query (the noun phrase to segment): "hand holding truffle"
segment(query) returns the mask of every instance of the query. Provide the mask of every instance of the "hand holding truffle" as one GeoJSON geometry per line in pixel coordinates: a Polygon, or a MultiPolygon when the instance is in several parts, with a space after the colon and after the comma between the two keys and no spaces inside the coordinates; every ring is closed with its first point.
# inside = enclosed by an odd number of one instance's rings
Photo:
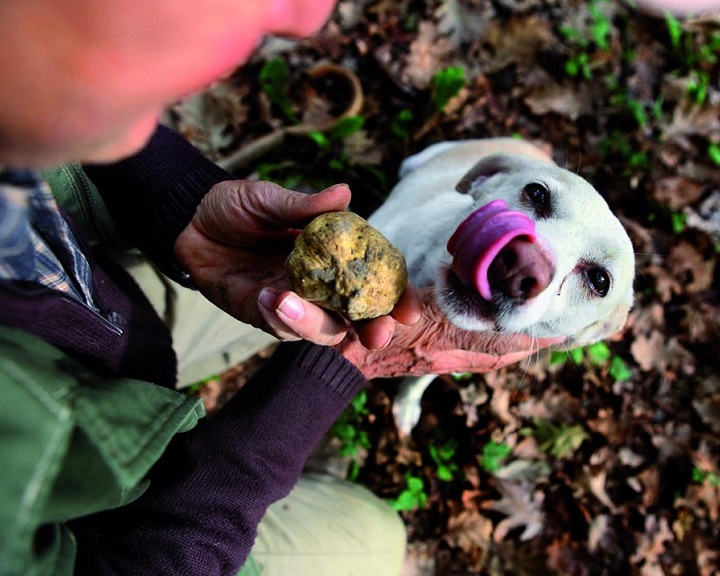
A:
{"type": "MultiPolygon", "coordinates": [[[[286,268],[286,261],[301,230],[321,214],[345,211],[350,201],[350,191],[346,185],[337,185],[312,195],[291,191],[269,182],[227,181],[215,185],[204,198],[190,223],[177,240],[175,248],[177,258],[189,273],[195,286],[211,301],[236,318],[266,331],[283,340],[305,339],[322,345],[335,345],[343,340],[351,327],[350,320],[379,317],[355,323],[352,327],[364,346],[370,349],[382,348],[388,343],[398,322],[411,325],[420,319],[419,301],[412,288],[392,294],[397,303],[387,309],[358,311],[363,307],[354,302],[353,311],[345,310],[345,318],[299,296],[293,290],[286,268]]],[[[404,287],[408,279],[401,276],[394,285],[404,287]]],[[[372,232],[364,237],[373,236],[371,242],[375,250],[376,243],[372,232]]],[[[371,259],[375,262],[388,260],[384,257],[371,259]]],[[[395,271],[404,270],[404,261],[395,271]]],[[[353,299],[343,299],[346,305],[353,299]]]]}
{"type": "Polygon", "coordinates": [[[351,212],[333,212],[320,215],[304,228],[286,262],[286,266],[293,289],[300,296],[325,308],[338,312],[352,321],[373,319],[391,313],[407,286],[408,280],[407,267],[402,253],[364,219],[351,212]]]}

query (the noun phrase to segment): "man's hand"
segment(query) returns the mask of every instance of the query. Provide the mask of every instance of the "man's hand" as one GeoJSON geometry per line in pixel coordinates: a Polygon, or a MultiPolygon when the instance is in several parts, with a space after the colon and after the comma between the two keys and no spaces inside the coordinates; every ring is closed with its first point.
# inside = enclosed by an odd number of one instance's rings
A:
{"type": "Polygon", "coordinates": [[[498,369],[517,362],[546,347],[562,343],[566,338],[535,338],[522,334],[485,333],[465,331],[453,326],[436,306],[432,289],[425,289],[420,294],[423,316],[420,321],[410,326],[397,325],[393,339],[384,349],[369,351],[362,346],[358,337],[351,334],[335,348],[364,373],[368,379],[380,377],[411,376],[460,372],[480,373],[498,369]]]}
{"type": "MultiPolygon", "coordinates": [[[[310,195],[288,190],[269,182],[241,181],[227,181],[215,185],[204,198],[191,222],[179,237],[175,246],[176,256],[187,271],[196,287],[211,301],[236,318],[261,329],[283,340],[303,339],[322,345],[336,345],[344,339],[350,328],[348,321],[301,298],[291,290],[284,263],[300,230],[315,217],[326,212],[346,210],[350,201],[350,189],[345,185],[336,185],[316,194],[310,195]]],[[[389,342],[399,322],[409,324],[419,321],[419,304],[414,290],[410,289],[401,297],[391,316],[356,324],[353,333],[362,348],[379,349],[389,342]]]]}

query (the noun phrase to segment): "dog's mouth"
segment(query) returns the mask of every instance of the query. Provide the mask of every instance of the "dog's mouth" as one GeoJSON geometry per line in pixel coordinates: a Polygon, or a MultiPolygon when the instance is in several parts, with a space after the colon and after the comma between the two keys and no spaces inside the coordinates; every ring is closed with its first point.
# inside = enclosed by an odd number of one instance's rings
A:
{"type": "MultiPolygon", "coordinates": [[[[460,224],[448,242],[447,249],[453,258],[448,276],[448,283],[458,295],[468,291],[480,296],[486,304],[504,302],[523,302],[535,297],[548,286],[554,274],[554,266],[547,254],[538,246],[535,225],[532,219],[524,213],[509,209],[505,200],[494,200],[474,211],[460,224]]],[[[481,305],[482,310],[489,311],[489,306],[481,305]]]]}
{"type": "Polygon", "coordinates": [[[480,296],[476,290],[467,288],[451,268],[447,268],[444,275],[444,282],[442,282],[441,299],[446,309],[461,327],[468,328],[460,319],[465,318],[469,320],[474,319],[478,321],[494,323],[500,312],[500,303],[496,301],[489,301],[480,296]]]}

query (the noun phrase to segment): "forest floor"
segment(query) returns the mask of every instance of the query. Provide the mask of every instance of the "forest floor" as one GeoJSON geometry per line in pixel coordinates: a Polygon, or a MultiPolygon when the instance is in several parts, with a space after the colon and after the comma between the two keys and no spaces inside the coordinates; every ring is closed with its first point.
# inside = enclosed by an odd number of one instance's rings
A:
{"type": "MultiPolygon", "coordinates": [[[[587,178],[603,195],[631,234],[637,259],[634,308],[624,331],[602,344],[568,354],[547,354],[491,374],[440,376],[424,395],[422,419],[409,438],[398,435],[390,411],[397,381],[373,381],[334,428],[331,445],[346,452],[342,471],[394,503],[407,523],[409,542],[408,575],[644,575],[710,576],[720,574],[720,312],[718,256],[720,252],[720,15],[684,21],[641,13],[620,0],[438,0],[432,1],[342,0],[326,28],[307,41],[268,40],[249,64],[210,90],[172,108],[168,120],[220,164],[231,165],[237,176],[275,179],[289,187],[311,191],[339,181],[351,184],[355,212],[368,216],[394,184],[398,166],[405,157],[438,140],[517,135],[545,146],[559,164],[587,178]],[[329,130],[324,122],[343,115],[347,116],[329,130]]],[[[226,397],[267,357],[267,352],[229,372],[202,393],[215,405],[226,397]]]]}

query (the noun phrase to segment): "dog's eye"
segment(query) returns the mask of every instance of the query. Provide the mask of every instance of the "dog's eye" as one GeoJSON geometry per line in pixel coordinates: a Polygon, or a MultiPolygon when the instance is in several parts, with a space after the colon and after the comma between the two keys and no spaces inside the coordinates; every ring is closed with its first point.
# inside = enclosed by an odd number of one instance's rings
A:
{"type": "Polygon", "coordinates": [[[585,274],[591,289],[597,296],[604,297],[608,294],[611,282],[608,272],[602,268],[594,267],[586,269],[585,274]]]}
{"type": "Polygon", "coordinates": [[[523,190],[524,195],[532,206],[538,218],[548,218],[551,214],[552,210],[550,193],[546,186],[540,183],[535,182],[526,185],[523,190]]]}

